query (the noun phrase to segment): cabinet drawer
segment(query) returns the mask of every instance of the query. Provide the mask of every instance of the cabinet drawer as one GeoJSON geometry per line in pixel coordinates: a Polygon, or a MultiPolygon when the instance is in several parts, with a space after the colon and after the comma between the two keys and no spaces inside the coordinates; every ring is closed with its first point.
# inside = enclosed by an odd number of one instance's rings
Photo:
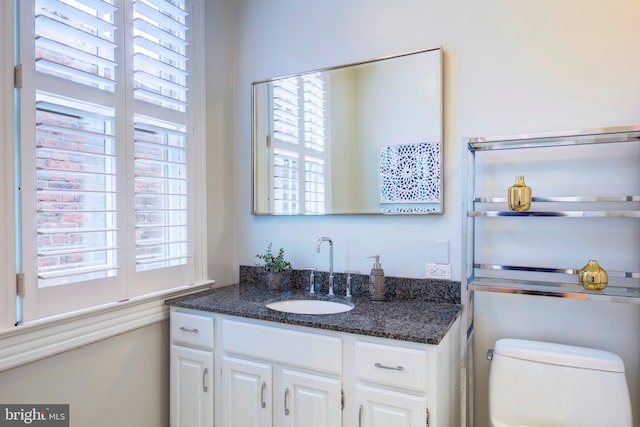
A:
{"type": "Polygon", "coordinates": [[[213,350],[214,344],[214,318],[186,313],[176,312],[171,312],[170,323],[170,327],[171,341],[176,344],[182,344],[195,346],[213,350]]]}
{"type": "Polygon", "coordinates": [[[222,325],[222,333],[223,341],[222,346],[225,351],[272,361],[338,375],[342,375],[342,342],[341,338],[294,330],[224,319],[222,325]]]}
{"type": "Polygon", "coordinates": [[[427,373],[427,352],[425,351],[363,342],[355,342],[355,367],[357,379],[419,391],[426,391],[427,373]]]}

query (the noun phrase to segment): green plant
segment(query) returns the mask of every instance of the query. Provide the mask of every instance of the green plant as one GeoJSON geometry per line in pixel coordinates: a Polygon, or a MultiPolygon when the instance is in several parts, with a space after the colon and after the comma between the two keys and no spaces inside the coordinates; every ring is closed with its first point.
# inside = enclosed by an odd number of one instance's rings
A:
{"type": "Polygon", "coordinates": [[[284,259],[284,252],[283,248],[280,248],[277,256],[274,256],[272,252],[272,243],[270,243],[267,248],[264,254],[257,254],[255,258],[261,259],[264,263],[258,263],[257,265],[275,273],[280,272],[286,272],[292,269],[291,263],[284,259]]]}

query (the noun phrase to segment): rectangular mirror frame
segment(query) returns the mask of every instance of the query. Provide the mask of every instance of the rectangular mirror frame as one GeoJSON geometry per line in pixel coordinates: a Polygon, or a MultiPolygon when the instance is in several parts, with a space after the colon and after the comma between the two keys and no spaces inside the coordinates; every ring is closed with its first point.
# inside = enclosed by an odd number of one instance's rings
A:
{"type": "MultiPolygon", "coordinates": [[[[435,48],[321,69],[252,83],[251,97],[252,215],[437,215],[443,213],[443,71],[442,48],[435,48]],[[278,114],[286,115],[285,120],[291,120],[289,106],[258,110],[257,104],[275,106],[274,99],[282,99],[290,94],[281,95],[284,85],[299,82],[300,98],[317,90],[312,84],[306,91],[302,87],[307,80],[315,80],[315,76],[322,76],[321,88],[330,88],[326,99],[343,101],[332,105],[320,122],[329,122],[337,129],[323,132],[331,135],[332,142],[340,141],[342,145],[319,144],[321,152],[330,153],[326,159],[315,160],[311,147],[311,157],[304,157],[304,147],[294,154],[283,147],[291,136],[285,123],[273,118],[278,114]],[[356,138],[336,138],[340,136],[357,134],[376,145],[363,150],[363,143],[355,144],[356,138]],[[292,186],[309,200],[291,200],[292,186]],[[356,117],[359,123],[368,123],[367,127],[342,121],[343,117],[356,117]],[[381,101],[372,97],[373,92],[385,94],[381,101]],[[324,197],[326,209],[314,199],[324,197]],[[285,197],[274,196],[277,191],[285,191],[285,197]],[[346,175],[358,176],[348,182],[346,175]],[[427,66],[412,63],[424,60],[427,66]],[[365,164],[361,172],[356,163],[365,164]],[[315,188],[324,192],[319,197],[315,188]],[[354,99],[363,100],[357,105],[354,99]]],[[[313,117],[306,125],[313,131],[313,117]]],[[[328,101],[310,105],[327,105],[328,101]]],[[[302,124],[306,119],[295,117],[302,124]]]]}

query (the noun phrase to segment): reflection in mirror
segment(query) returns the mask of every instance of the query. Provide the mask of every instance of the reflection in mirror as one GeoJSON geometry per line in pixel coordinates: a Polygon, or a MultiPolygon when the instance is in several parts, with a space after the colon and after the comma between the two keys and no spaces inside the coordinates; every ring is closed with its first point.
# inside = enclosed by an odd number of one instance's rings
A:
{"type": "Polygon", "coordinates": [[[442,214],[442,69],[441,48],[412,53],[252,83],[253,215],[377,214],[442,214]]]}

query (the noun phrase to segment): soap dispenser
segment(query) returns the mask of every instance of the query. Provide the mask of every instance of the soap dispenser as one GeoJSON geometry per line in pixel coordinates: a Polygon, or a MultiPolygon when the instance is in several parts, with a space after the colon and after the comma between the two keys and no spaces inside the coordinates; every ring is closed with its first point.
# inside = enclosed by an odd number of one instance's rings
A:
{"type": "Polygon", "coordinates": [[[375,258],[375,261],[371,270],[369,280],[369,292],[371,300],[376,301],[384,301],[386,298],[386,288],[385,281],[384,272],[379,261],[379,255],[367,257],[370,258],[375,258]]]}

